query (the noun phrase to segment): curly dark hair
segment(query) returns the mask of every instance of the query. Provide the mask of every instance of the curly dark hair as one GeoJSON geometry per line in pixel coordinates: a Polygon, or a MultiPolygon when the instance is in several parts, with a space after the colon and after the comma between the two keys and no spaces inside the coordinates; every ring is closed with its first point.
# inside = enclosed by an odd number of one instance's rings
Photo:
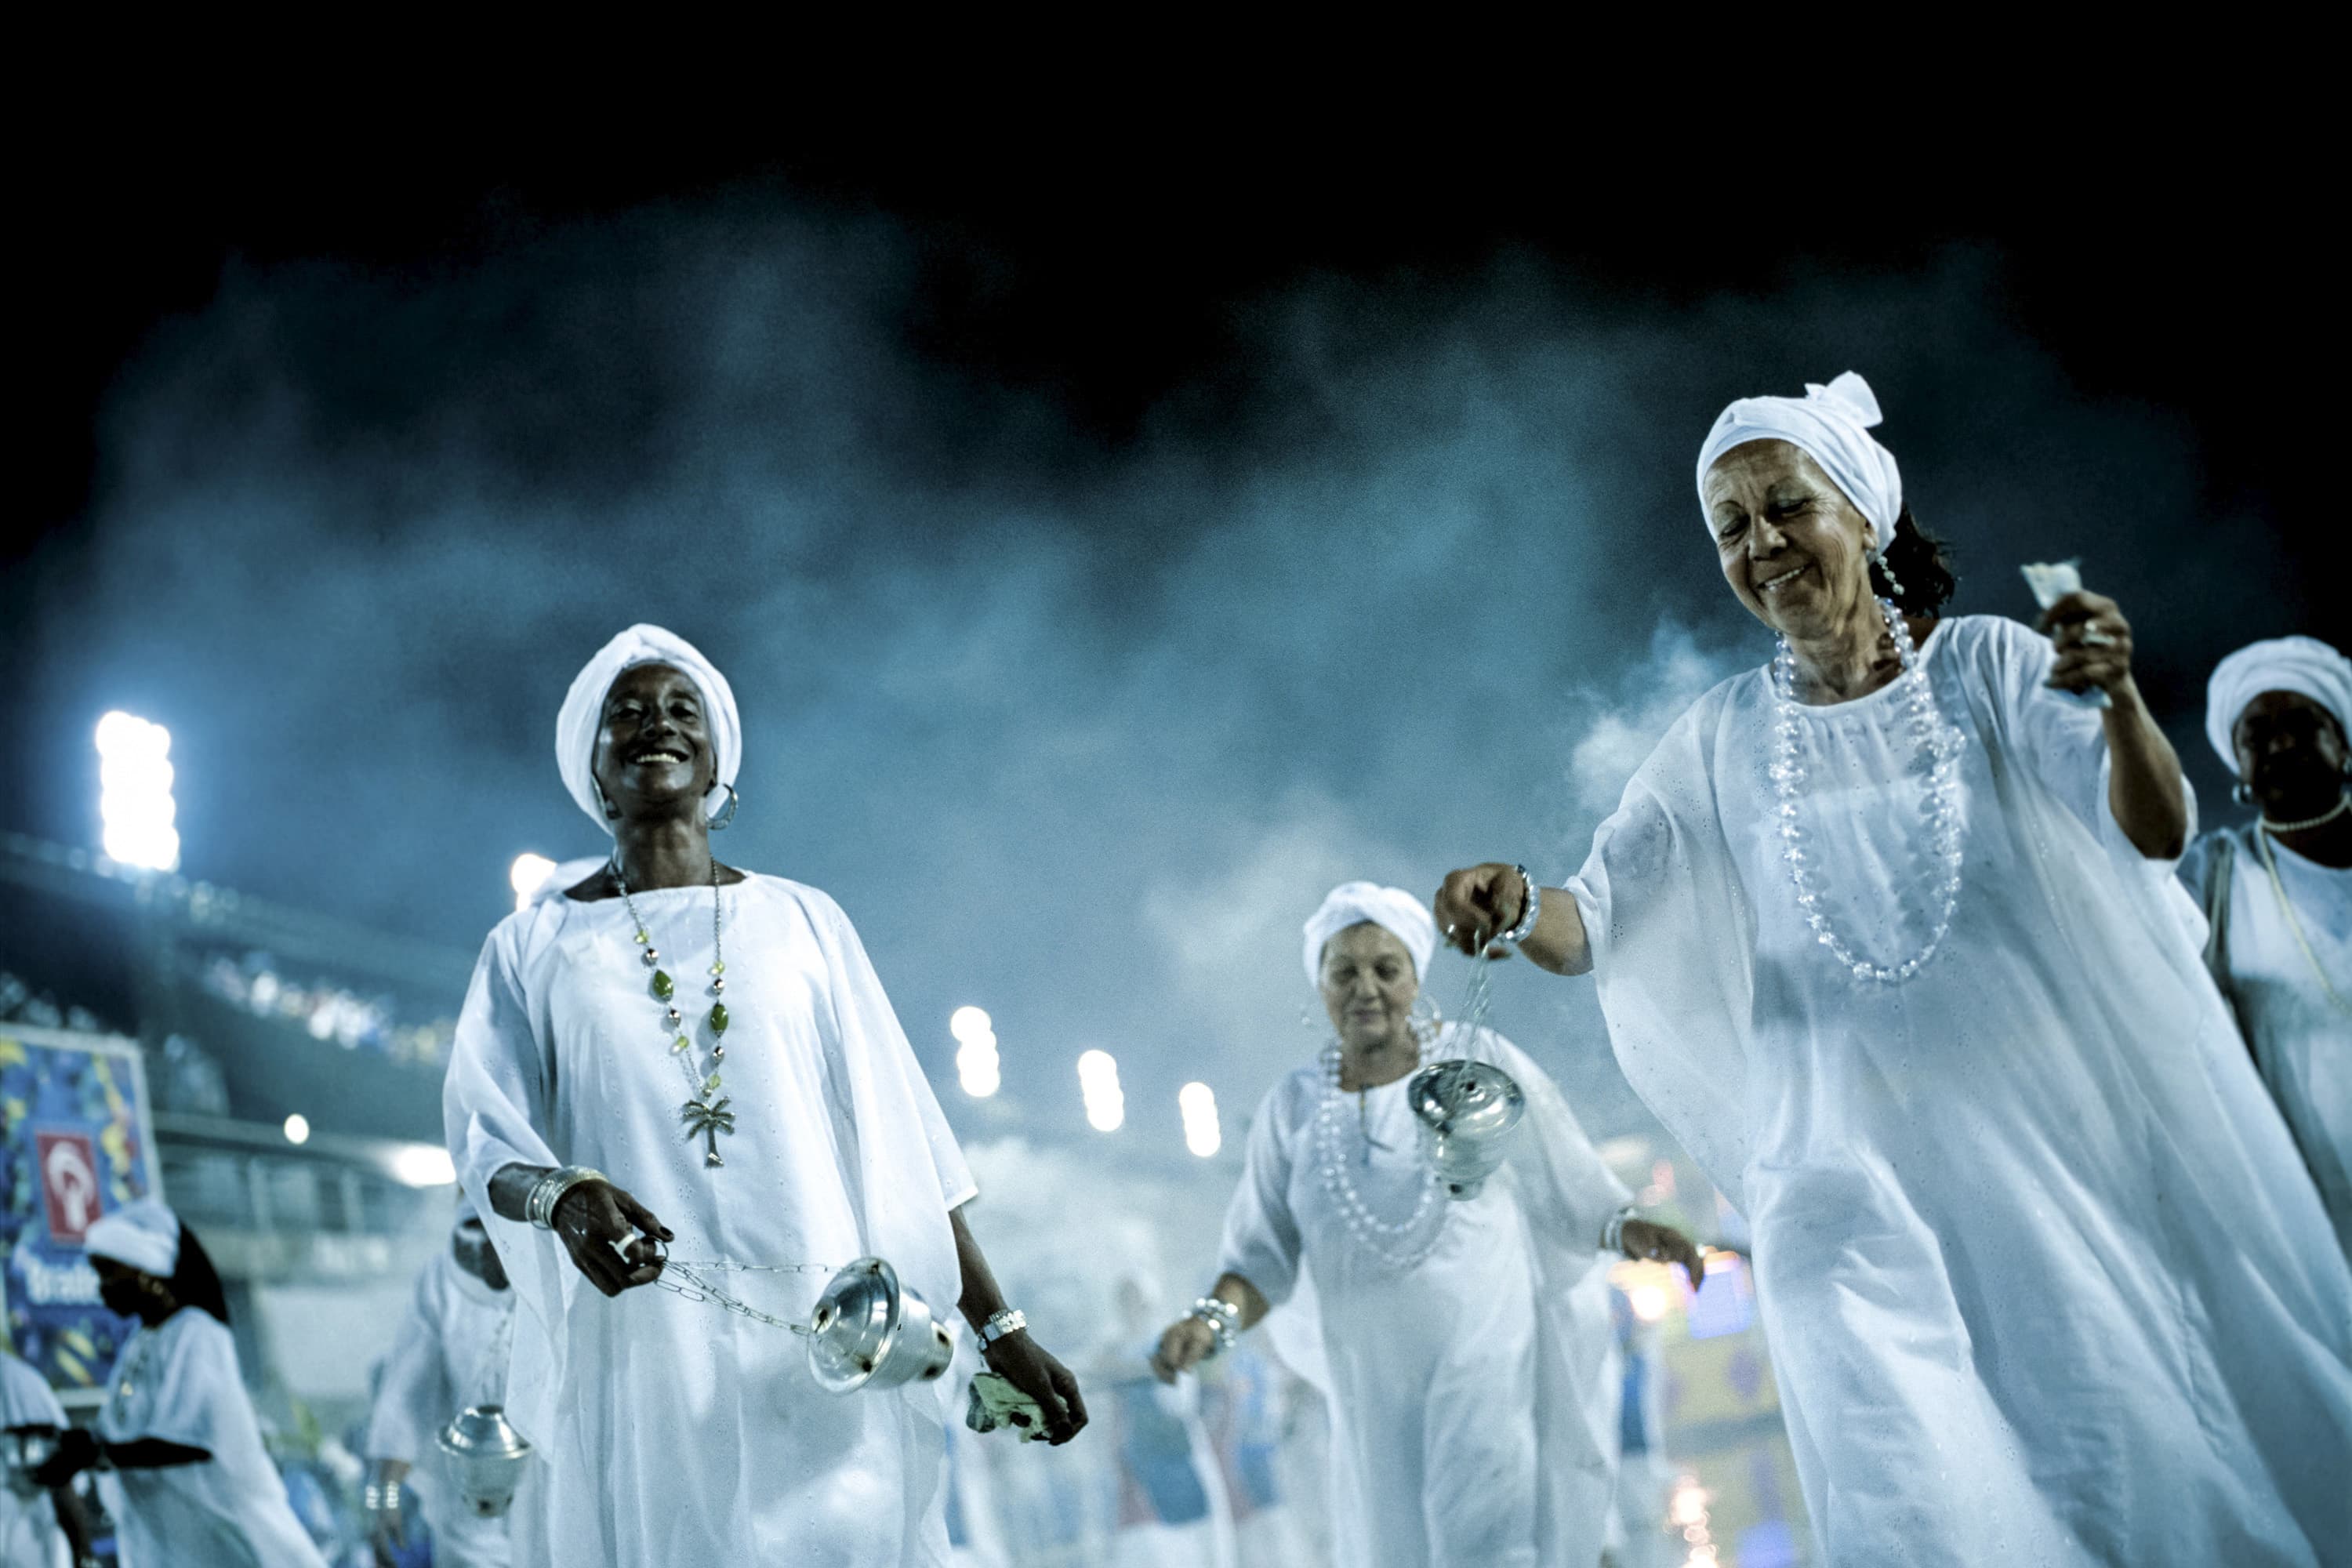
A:
{"type": "Polygon", "coordinates": [[[1956,591],[1958,578],[1949,562],[1950,549],[1943,539],[1921,528],[1906,502],[1897,519],[1893,540],[1883,553],[1883,564],[1874,562],[1869,570],[1874,591],[1890,597],[1906,616],[1925,616],[1938,614],[1956,591]],[[1888,571],[1901,583],[1901,593],[1888,594],[1888,571]]]}

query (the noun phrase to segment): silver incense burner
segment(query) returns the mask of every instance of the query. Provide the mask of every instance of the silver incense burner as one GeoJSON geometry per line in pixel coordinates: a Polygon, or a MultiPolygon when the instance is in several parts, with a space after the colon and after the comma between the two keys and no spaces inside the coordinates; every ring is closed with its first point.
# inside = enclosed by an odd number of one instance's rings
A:
{"type": "Polygon", "coordinates": [[[450,1461],[466,1510],[480,1518],[499,1518],[508,1513],[533,1450],[532,1445],[506,1419],[501,1405],[486,1404],[470,1406],[459,1414],[439,1435],[438,1446],[450,1461]]]}
{"type": "Polygon", "coordinates": [[[36,1471],[56,1454],[60,1445],[57,1431],[44,1427],[19,1427],[0,1431],[0,1475],[8,1492],[28,1501],[40,1496],[42,1489],[33,1479],[36,1471]]]}
{"type": "Polygon", "coordinates": [[[869,1257],[849,1265],[835,1276],[816,1303],[807,1332],[810,1367],[817,1383],[831,1393],[845,1394],[862,1388],[887,1388],[913,1382],[936,1380],[946,1371],[953,1353],[953,1342],[919,1294],[902,1285],[894,1268],[883,1258],[869,1257]]]}
{"type": "Polygon", "coordinates": [[[1507,1155],[1510,1140],[1526,1114],[1525,1096],[1514,1079],[1496,1065],[1475,1059],[1456,1058],[1437,1062],[1417,1071],[1407,1084],[1406,1100],[1418,1121],[1421,1148],[1453,1200],[1473,1199],[1507,1155]]]}

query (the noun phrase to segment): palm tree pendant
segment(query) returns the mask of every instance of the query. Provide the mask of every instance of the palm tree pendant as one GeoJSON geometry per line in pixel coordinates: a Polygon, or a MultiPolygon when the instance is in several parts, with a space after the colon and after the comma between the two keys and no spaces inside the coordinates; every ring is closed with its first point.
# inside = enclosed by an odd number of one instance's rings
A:
{"type": "Polygon", "coordinates": [[[686,1136],[689,1141],[699,1135],[706,1143],[706,1167],[722,1167],[725,1162],[718,1151],[716,1137],[719,1132],[734,1133],[735,1117],[726,1109],[731,1102],[731,1098],[722,1098],[713,1101],[689,1100],[681,1108],[681,1117],[686,1128],[686,1136]]]}

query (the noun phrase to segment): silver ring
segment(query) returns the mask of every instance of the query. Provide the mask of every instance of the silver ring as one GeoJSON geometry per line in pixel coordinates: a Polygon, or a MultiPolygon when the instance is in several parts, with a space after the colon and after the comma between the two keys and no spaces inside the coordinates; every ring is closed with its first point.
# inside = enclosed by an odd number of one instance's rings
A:
{"type": "Polygon", "coordinates": [[[2115,646],[2116,638],[2095,627],[2084,631],[2080,639],[2081,644],[2085,647],[2101,647],[2115,646]]]}

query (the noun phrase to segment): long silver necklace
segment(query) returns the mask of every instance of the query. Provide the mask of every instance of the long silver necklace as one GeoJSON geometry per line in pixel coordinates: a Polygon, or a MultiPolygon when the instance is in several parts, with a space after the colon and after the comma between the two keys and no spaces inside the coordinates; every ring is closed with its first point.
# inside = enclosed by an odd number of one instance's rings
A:
{"type": "Polygon", "coordinates": [[[718,1132],[734,1133],[734,1116],[727,1108],[732,1101],[720,1094],[726,1049],[723,1037],[730,1021],[724,1001],[723,906],[715,856],[710,858],[709,878],[713,899],[713,962],[709,967],[709,993],[714,1000],[707,1016],[713,1041],[707,1072],[695,1065],[692,1037],[683,1031],[675,980],[660,964],[660,955],[630,894],[617,846],[609,866],[634,927],[634,942],[642,948],[641,962],[649,972],[649,991],[664,1007],[669,1053],[677,1060],[689,1084],[689,1097],[679,1109],[687,1140],[704,1139],[706,1168],[720,1167],[725,1163],[717,1147],[718,1132]]]}
{"type": "Polygon", "coordinates": [[[1798,750],[1802,723],[1794,697],[1796,673],[1793,651],[1785,637],[1780,638],[1770,675],[1775,704],[1775,742],[1769,773],[1777,793],[1776,830],[1799,907],[1820,944],[1857,981],[1893,985],[1910,980],[1930,961],[1948,933],[1960,893],[1966,823],[1959,786],[1959,756],[1967,742],[1964,734],[1940,712],[1906,620],[1888,599],[1877,600],[1892,636],[1902,669],[1898,677],[1914,736],[1929,763],[1929,777],[1922,811],[1940,906],[1926,942],[1911,956],[1894,965],[1880,965],[1863,957],[1837,930],[1822,907],[1806,849],[1798,808],[1808,773],[1798,750]]]}

